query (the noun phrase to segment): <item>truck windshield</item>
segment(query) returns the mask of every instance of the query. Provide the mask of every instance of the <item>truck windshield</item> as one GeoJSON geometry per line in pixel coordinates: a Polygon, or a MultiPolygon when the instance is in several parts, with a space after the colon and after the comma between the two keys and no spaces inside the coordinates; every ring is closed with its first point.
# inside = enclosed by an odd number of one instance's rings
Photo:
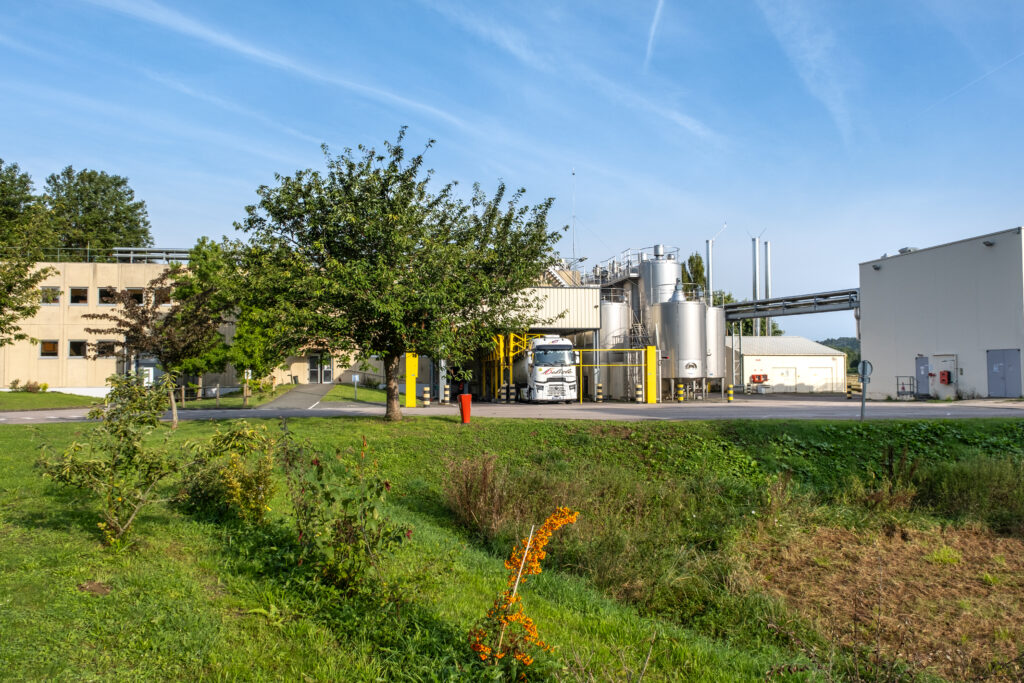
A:
{"type": "Polygon", "coordinates": [[[556,348],[541,348],[534,351],[534,364],[542,366],[564,366],[573,365],[575,361],[572,349],[556,348]]]}

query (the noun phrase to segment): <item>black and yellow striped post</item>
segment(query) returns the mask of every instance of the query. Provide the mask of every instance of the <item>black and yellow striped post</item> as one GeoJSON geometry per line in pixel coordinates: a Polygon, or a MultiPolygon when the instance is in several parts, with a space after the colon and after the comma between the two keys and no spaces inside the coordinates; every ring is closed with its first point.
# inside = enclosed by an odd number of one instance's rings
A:
{"type": "Polygon", "coordinates": [[[727,388],[727,402],[731,404],[734,400],[734,384],[729,384],[727,388]]]}
{"type": "Polygon", "coordinates": [[[685,386],[681,383],[676,386],[676,398],[677,402],[681,403],[685,401],[685,386]]]}
{"type": "Polygon", "coordinates": [[[423,407],[430,407],[430,390],[429,386],[423,388],[423,407]]]}
{"type": "Polygon", "coordinates": [[[852,397],[852,387],[849,383],[846,386],[846,399],[851,401],[852,397]]]}
{"type": "Polygon", "coordinates": [[[595,402],[599,403],[603,402],[603,383],[597,383],[596,387],[596,391],[595,402]]]}
{"type": "Polygon", "coordinates": [[[441,403],[444,405],[450,404],[450,386],[446,383],[443,388],[442,399],[441,403]]]}
{"type": "Polygon", "coordinates": [[[642,384],[638,383],[635,386],[635,402],[639,403],[643,402],[643,389],[642,384]]]}

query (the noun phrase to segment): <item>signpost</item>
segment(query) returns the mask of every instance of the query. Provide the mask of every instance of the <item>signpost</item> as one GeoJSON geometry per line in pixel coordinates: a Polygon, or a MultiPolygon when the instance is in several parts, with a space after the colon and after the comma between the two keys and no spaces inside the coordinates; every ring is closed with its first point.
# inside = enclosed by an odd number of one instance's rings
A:
{"type": "Polygon", "coordinates": [[[359,374],[353,374],[352,377],[354,392],[354,400],[358,400],[358,390],[359,374]]]}
{"type": "Polygon", "coordinates": [[[866,397],[866,386],[870,381],[870,377],[873,367],[869,360],[861,360],[858,365],[858,373],[861,384],[861,407],[860,420],[864,421],[865,417],[866,397]]]}

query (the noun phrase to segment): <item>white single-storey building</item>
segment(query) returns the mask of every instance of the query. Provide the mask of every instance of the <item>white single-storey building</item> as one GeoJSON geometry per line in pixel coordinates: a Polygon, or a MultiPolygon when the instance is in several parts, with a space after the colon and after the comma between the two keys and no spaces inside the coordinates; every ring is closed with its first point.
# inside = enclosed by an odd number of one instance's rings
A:
{"type": "Polygon", "coordinates": [[[922,249],[903,248],[898,253],[860,264],[860,332],[862,357],[875,366],[866,392],[869,399],[916,395],[938,398],[1021,397],[1023,374],[1020,349],[1024,348],[1024,244],[1021,227],[922,249]]]}
{"type": "Polygon", "coordinates": [[[727,376],[740,388],[746,385],[765,387],[765,391],[776,393],[812,393],[845,391],[846,377],[846,357],[845,353],[799,336],[753,336],[733,337],[726,337],[727,376]]]}

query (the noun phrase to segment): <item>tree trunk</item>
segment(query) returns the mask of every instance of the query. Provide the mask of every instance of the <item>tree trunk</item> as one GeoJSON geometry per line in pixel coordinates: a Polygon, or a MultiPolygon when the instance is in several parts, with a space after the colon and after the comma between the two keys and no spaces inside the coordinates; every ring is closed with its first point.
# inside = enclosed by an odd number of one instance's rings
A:
{"type": "Polygon", "coordinates": [[[400,359],[400,355],[394,355],[385,357],[386,394],[387,398],[385,419],[389,421],[398,421],[402,420],[398,375],[400,359]]]}
{"type": "Polygon", "coordinates": [[[170,402],[172,417],[172,429],[176,429],[178,425],[178,413],[174,393],[176,392],[172,386],[169,390],[170,402]]]}

